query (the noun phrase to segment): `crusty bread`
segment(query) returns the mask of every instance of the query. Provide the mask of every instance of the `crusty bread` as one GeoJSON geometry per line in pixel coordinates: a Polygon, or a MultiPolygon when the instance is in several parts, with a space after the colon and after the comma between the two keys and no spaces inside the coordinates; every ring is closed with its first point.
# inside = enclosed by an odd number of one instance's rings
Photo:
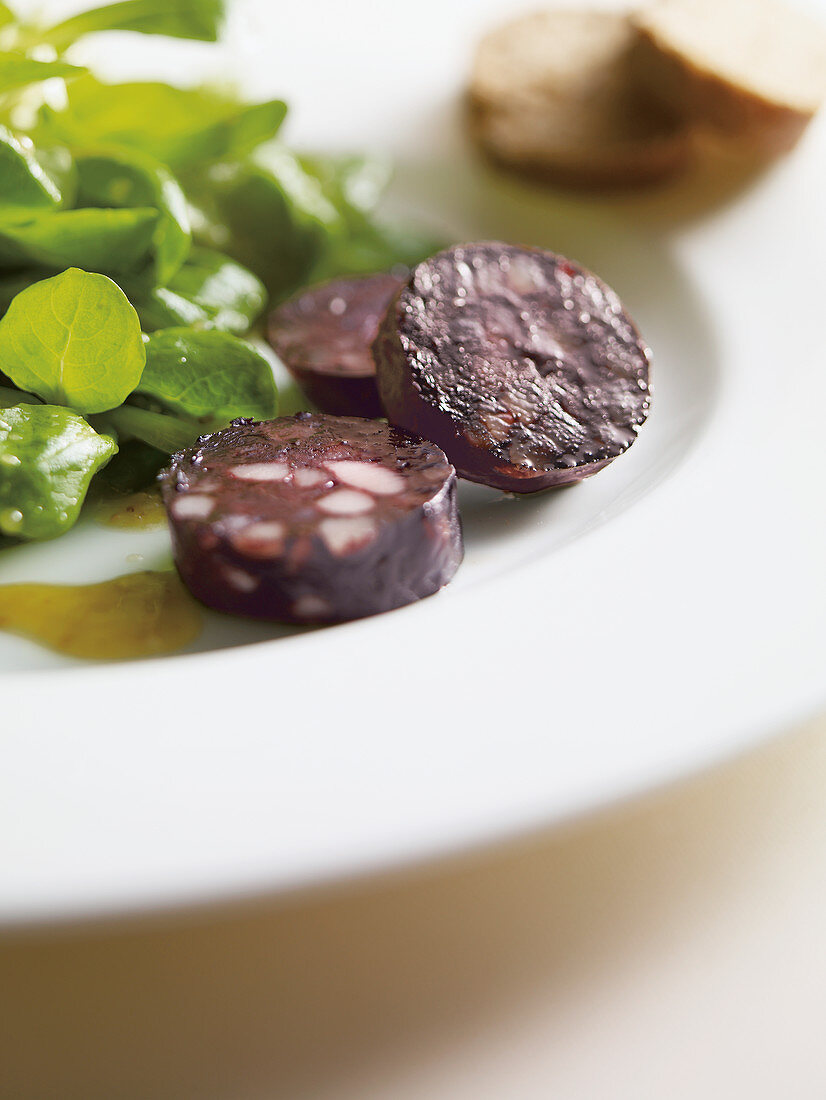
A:
{"type": "Polygon", "coordinates": [[[483,148],[497,162],[562,183],[592,186],[630,185],[662,179],[683,168],[691,153],[691,135],[676,113],[639,93],[635,76],[638,35],[625,16],[596,11],[556,10],[521,17],[489,33],[478,46],[471,73],[468,97],[471,131],[483,148]]]}
{"type": "Polygon", "coordinates": [[[684,109],[691,118],[758,152],[775,155],[792,147],[826,95],[826,32],[819,23],[775,0],[660,0],[636,13],[631,19],[643,40],[638,56],[641,74],[651,92],[684,109]]]}

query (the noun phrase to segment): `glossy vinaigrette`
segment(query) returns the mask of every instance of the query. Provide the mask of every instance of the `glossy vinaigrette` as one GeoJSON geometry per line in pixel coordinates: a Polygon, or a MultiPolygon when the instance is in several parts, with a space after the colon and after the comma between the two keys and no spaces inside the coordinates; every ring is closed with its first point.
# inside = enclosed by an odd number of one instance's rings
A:
{"type": "Polygon", "coordinates": [[[89,659],[113,660],[146,657],[179,651],[195,639],[202,629],[202,612],[173,571],[134,573],[92,585],[19,584],[0,586],[0,629],[25,636],[67,656],[89,659]]]}
{"type": "Polygon", "coordinates": [[[166,512],[158,490],[153,488],[128,494],[114,494],[106,495],[96,502],[94,515],[97,522],[105,526],[123,529],[148,529],[166,526],[167,521],[166,512]]]}

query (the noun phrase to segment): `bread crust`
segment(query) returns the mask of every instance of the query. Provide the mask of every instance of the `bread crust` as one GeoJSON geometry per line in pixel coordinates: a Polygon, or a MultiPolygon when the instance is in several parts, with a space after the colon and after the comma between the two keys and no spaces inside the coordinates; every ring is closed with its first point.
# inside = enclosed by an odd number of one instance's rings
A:
{"type": "MultiPolygon", "coordinates": [[[[676,6],[692,15],[692,0],[667,0],[633,14],[632,21],[639,34],[638,61],[640,79],[651,95],[659,96],[671,109],[682,111],[697,124],[740,146],[744,151],[766,156],[779,155],[793,148],[816,112],[819,101],[817,89],[813,87],[806,103],[790,94],[785,97],[776,91],[772,94],[759,88],[758,71],[754,83],[727,73],[710,58],[694,53],[658,14],[676,6]]],[[[777,12],[777,27],[783,27],[783,18],[798,20],[803,18],[771,0],[759,0],[765,19],[768,8],[777,12]]],[[[826,70],[826,34],[812,24],[811,51],[821,51],[826,70]]],[[[724,9],[728,0],[720,0],[724,9]]],[[[698,20],[702,13],[696,8],[698,20]]]]}
{"type": "Polygon", "coordinates": [[[473,140],[492,163],[544,182],[575,188],[607,190],[649,185],[672,178],[687,168],[693,159],[694,147],[692,136],[683,128],[671,135],[620,144],[609,149],[595,147],[591,155],[583,148],[567,149],[558,145],[548,145],[537,139],[539,130],[522,140],[519,127],[530,129],[532,124],[521,111],[516,117],[511,109],[486,108],[468,96],[466,105],[467,127],[473,140]]]}
{"type": "Polygon", "coordinates": [[[468,131],[489,158],[499,164],[545,180],[566,185],[604,189],[652,183],[675,175],[689,163],[694,149],[690,129],[675,111],[643,93],[636,78],[638,36],[625,17],[605,12],[559,10],[520,17],[486,35],[477,49],[466,99],[468,131]]]}

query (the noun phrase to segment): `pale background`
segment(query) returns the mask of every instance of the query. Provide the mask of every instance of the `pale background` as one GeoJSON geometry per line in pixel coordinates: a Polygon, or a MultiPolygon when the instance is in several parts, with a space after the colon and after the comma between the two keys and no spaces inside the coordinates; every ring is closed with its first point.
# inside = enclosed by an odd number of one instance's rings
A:
{"type": "Polygon", "coordinates": [[[826,1094],[826,723],[821,721],[712,774],[560,834],[542,836],[486,855],[287,904],[272,902],[160,920],[0,939],[0,1095],[11,1100],[395,1100],[746,1100],[821,1100],[826,1094]]]}

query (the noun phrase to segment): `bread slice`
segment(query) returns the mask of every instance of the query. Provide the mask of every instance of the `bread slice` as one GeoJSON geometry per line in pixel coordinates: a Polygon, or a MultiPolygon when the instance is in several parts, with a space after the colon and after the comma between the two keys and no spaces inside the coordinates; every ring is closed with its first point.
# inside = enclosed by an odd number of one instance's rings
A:
{"type": "Polygon", "coordinates": [[[690,131],[675,111],[640,93],[635,75],[638,35],[625,16],[607,12],[580,10],[554,10],[521,17],[489,33],[478,45],[472,68],[468,92],[470,131],[490,157],[503,164],[562,183],[603,187],[645,183],[672,175],[686,164],[692,150],[690,131]]]}
{"type": "Polygon", "coordinates": [[[639,55],[641,72],[651,93],[661,96],[670,104],[686,110],[689,116],[758,153],[775,154],[791,149],[826,96],[826,30],[815,20],[774,0],[660,0],[633,15],[632,21],[643,39],[639,55]]]}

